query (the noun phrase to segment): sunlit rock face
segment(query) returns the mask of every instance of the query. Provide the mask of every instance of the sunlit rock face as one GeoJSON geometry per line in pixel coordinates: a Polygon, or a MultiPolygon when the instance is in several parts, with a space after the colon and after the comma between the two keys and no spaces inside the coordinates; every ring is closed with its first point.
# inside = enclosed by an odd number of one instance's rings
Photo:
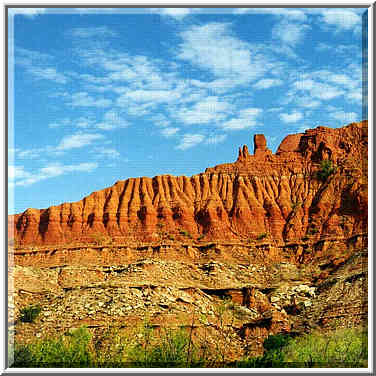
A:
{"type": "Polygon", "coordinates": [[[92,242],[101,235],[119,242],[130,242],[134,241],[157,242],[167,239],[178,242],[190,239],[250,241],[263,238],[278,244],[309,238],[315,240],[333,237],[348,238],[367,231],[367,153],[368,141],[367,120],[335,129],[323,127],[308,130],[303,133],[286,136],[274,155],[268,148],[265,136],[261,134],[254,135],[254,155],[250,154],[246,145],[239,149],[239,155],[235,162],[207,168],[205,172],[191,177],[165,175],[153,177],[140,177],[119,181],[111,187],[93,193],[77,202],[63,204],[45,209],[28,209],[24,212],[8,218],[9,238],[19,245],[69,244],[73,242],[92,242]],[[335,169],[324,181],[316,177],[323,160],[328,160],[335,169]]]}

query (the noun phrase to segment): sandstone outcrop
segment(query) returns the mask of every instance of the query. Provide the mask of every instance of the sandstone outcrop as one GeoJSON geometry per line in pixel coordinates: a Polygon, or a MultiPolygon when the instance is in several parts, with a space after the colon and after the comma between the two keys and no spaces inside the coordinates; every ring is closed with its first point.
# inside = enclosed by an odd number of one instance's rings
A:
{"type": "Polygon", "coordinates": [[[91,194],[80,201],[53,206],[46,209],[28,209],[24,212],[7,218],[9,238],[14,240],[16,246],[86,243],[110,241],[114,243],[125,243],[135,241],[152,242],[198,240],[227,240],[250,241],[266,240],[279,244],[305,239],[316,241],[333,237],[347,238],[367,232],[367,145],[368,141],[367,120],[336,129],[321,127],[308,130],[303,133],[286,136],[274,155],[268,148],[264,135],[254,135],[254,155],[249,154],[247,145],[239,149],[238,159],[234,162],[208,168],[205,172],[191,177],[164,175],[152,178],[142,177],[119,181],[111,187],[91,194]],[[316,177],[322,160],[330,160],[335,170],[324,182],[316,177]]]}

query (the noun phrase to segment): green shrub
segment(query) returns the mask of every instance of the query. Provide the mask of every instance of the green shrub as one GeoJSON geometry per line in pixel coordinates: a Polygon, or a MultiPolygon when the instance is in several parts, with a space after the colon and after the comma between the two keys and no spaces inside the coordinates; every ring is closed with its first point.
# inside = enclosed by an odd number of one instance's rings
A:
{"type": "Polygon", "coordinates": [[[293,211],[295,211],[299,209],[302,205],[303,204],[299,201],[295,201],[297,202],[292,202],[292,205],[291,206],[293,211]]]}
{"type": "MultiPolygon", "coordinates": [[[[193,337],[193,321],[191,330],[179,329],[165,329],[155,330],[146,318],[141,330],[137,328],[129,334],[121,335],[119,331],[111,329],[93,345],[92,337],[88,330],[84,327],[75,330],[68,334],[55,338],[38,340],[32,344],[9,346],[9,359],[15,359],[10,367],[55,367],[77,368],[102,367],[141,367],[145,368],[162,367],[210,367],[214,364],[229,367],[265,368],[320,367],[330,368],[335,367],[347,368],[366,367],[368,354],[367,343],[367,332],[365,328],[336,330],[328,333],[317,332],[294,338],[286,334],[271,335],[264,342],[265,351],[263,356],[245,358],[241,361],[231,362],[225,358],[221,348],[215,346],[205,347],[208,343],[197,337],[193,337]]],[[[230,302],[225,302],[219,309],[217,317],[220,328],[225,328],[222,314],[237,307],[228,306],[230,302]]],[[[229,339],[226,334],[220,333],[223,339],[229,339]]]]}
{"type": "Polygon", "coordinates": [[[56,368],[60,367],[69,368],[84,368],[92,366],[92,356],[89,349],[89,344],[91,335],[86,328],[79,328],[66,337],[62,336],[56,339],[47,339],[41,340],[29,345],[16,345],[14,348],[14,362],[12,367],[21,367],[44,368],[51,367],[56,368]]]}
{"type": "Polygon", "coordinates": [[[192,238],[191,234],[187,231],[185,230],[180,230],[179,232],[180,234],[185,236],[189,238],[192,238]]]}
{"type": "Polygon", "coordinates": [[[267,352],[272,351],[279,350],[283,347],[287,345],[290,337],[286,335],[280,334],[276,334],[278,335],[269,335],[267,339],[264,341],[263,346],[264,348],[267,352]]]}
{"type": "Polygon", "coordinates": [[[282,334],[275,335],[269,335],[267,339],[265,340],[263,345],[265,350],[263,357],[246,358],[236,363],[236,366],[242,368],[244,367],[249,368],[281,368],[286,367],[284,357],[283,348],[288,344],[290,340],[290,336],[282,334]]]}
{"type": "Polygon", "coordinates": [[[41,307],[38,305],[36,306],[29,306],[22,309],[21,308],[20,314],[21,312],[20,321],[22,322],[29,323],[33,323],[41,311],[41,307]]]}
{"type": "Polygon", "coordinates": [[[318,233],[319,231],[316,227],[312,227],[308,230],[307,234],[310,235],[314,235],[318,233]]]}
{"type": "Polygon", "coordinates": [[[334,173],[335,173],[336,169],[336,168],[332,163],[332,161],[328,160],[322,160],[320,166],[320,171],[319,169],[316,173],[316,178],[321,181],[324,182],[328,179],[328,177],[334,173]]]}
{"type": "Polygon", "coordinates": [[[266,233],[262,233],[258,235],[256,239],[257,240],[262,240],[268,236],[268,234],[266,233]]]}
{"type": "Polygon", "coordinates": [[[292,340],[284,350],[284,358],[287,363],[292,363],[296,366],[305,367],[341,367],[352,368],[367,367],[367,360],[368,354],[367,343],[367,330],[363,328],[353,328],[351,329],[343,329],[328,333],[313,333],[292,340]]]}
{"type": "Polygon", "coordinates": [[[264,341],[265,354],[261,357],[246,358],[236,363],[235,367],[260,368],[292,368],[296,367],[301,368],[323,367],[328,368],[360,368],[367,367],[367,360],[368,354],[367,343],[367,330],[363,328],[353,328],[333,331],[329,333],[313,333],[293,338],[291,336],[279,334],[274,336],[270,336],[264,341]]]}
{"type": "Polygon", "coordinates": [[[204,364],[204,360],[199,356],[198,351],[194,345],[190,335],[186,330],[182,329],[162,329],[158,337],[150,330],[146,329],[144,341],[130,349],[127,355],[127,366],[132,367],[154,368],[159,367],[198,367],[204,364]]]}

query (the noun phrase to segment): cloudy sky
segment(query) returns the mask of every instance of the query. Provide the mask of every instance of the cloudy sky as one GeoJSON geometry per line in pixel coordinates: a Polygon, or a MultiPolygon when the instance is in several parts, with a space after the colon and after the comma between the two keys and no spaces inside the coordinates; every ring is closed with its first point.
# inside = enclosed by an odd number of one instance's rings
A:
{"type": "Polygon", "coordinates": [[[168,174],[189,176],[203,171],[207,167],[236,160],[238,146],[246,144],[253,150],[252,137],[254,133],[265,133],[270,147],[274,152],[285,135],[321,125],[335,127],[362,120],[362,15],[366,9],[316,8],[151,9],[14,9],[9,9],[9,116],[9,213],[22,212],[28,207],[41,208],[77,200],[94,191],[131,177],[168,174]]]}

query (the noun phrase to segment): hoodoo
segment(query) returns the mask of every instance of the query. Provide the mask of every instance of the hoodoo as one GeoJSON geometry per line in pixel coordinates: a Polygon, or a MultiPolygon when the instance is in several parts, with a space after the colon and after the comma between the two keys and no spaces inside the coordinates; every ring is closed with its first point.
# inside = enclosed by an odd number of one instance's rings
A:
{"type": "Polygon", "coordinates": [[[315,240],[337,237],[348,238],[367,231],[367,149],[368,143],[367,120],[335,129],[323,127],[308,130],[303,133],[286,136],[274,155],[268,148],[265,136],[261,134],[254,135],[254,155],[250,154],[246,145],[239,149],[238,159],[234,162],[207,168],[205,172],[191,177],[163,175],[152,178],[144,177],[119,181],[111,187],[93,193],[77,202],[63,204],[45,209],[28,209],[23,213],[9,216],[9,238],[21,245],[67,244],[73,242],[93,242],[98,235],[110,236],[114,242],[140,241],[155,242],[161,240],[161,232],[177,241],[183,240],[188,236],[192,239],[217,240],[236,239],[240,241],[255,240],[261,236],[280,244],[308,237],[315,240]],[[327,161],[327,172],[323,171],[323,161],[327,161]]]}

